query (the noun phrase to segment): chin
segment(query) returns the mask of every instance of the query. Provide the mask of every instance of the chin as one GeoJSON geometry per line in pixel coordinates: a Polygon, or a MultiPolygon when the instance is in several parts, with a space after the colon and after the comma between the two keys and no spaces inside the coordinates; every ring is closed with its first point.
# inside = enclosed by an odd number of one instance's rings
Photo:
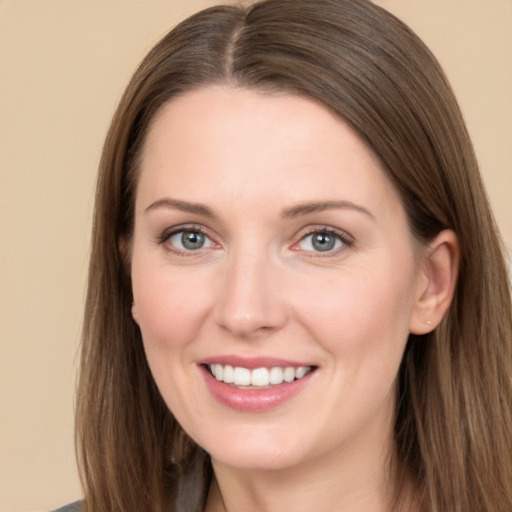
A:
{"type": "Polygon", "coordinates": [[[225,442],[220,443],[218,438],[213,440],[210,450],[203,445],[206,450],[210,455],[213,461],[227,466],[249,470],[281,470],[289,468],[298,464],[307,457],[304,442],[281,435],[276,436],[253,429],[252,435],[225,435],[225,442]],[[301,447],[300,453],[296,447],[301,447]]]}
{"type": "Polygon", "coordinates": [[[227,466],[241,470],[256,471],[276,471],[285,470],[296,465],[300,462],[300,458],[295,455],[284,453],[280,450],[275,450],[262,452],[260,451],[246,450],[242,452],[238,451],[233,451],[227,454],[223,453],[211,453],[212,462],[227,466]]]}

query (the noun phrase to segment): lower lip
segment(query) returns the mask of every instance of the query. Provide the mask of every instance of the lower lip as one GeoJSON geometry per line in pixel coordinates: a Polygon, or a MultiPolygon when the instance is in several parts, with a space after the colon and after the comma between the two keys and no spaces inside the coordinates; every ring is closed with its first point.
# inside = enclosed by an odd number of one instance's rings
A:
{"type": "Polygon", "coordinates": [[[296,395],[303,390],[310,380],[311,376],[314,372],[312,371],[302,378],[289,383],[283,382],[282,384],[260,389],[241,389],[217,380],[203,365],[201,369],[210,392],[215,399],[220,403],[225,406],[238,411],[247,412],[264,412],[276,408],[296,395]]]}

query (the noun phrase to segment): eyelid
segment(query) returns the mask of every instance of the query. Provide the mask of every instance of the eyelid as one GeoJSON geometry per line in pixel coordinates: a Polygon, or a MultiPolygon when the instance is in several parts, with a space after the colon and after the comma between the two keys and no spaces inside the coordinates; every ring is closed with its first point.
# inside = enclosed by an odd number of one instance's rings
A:
{"type": "Polygon", "coordinates": [[[175,254],[182,256],[192,256],[200,254],[205,249],[207,250],[213,247],[208,247],[192,250],[181,249],[167,243],[173,236],[185,231],[195,231],[203,235],[215,246],[220,246],[220,245],[206,228],[200,225],[192,223],[187,224],[181,224],[165,229],[161,234],[156,237],[156,243],[160,245],[164,245],[166,250],[175,254]]]}
{"type": "Polygon", "coordinates": [[[314,226],[309,226],[301,230],[296,237],[297,241],[293,243],[291,249],[295,251],[300,251],[308,257],[332,257],[337,255],[355,244],[355,238],[345,231],[328,225],[316,225],[314,226]],[[299,248],[298,245],[309,236],[315,235],[319,233],[325,233],[333,236],[342,242],[342,246],[335,249],[329,250],[324,252],[320,251],[304,250],[299,248]]]}
{"type": "MultiPolygon", "coordinates": [[[[294,237],[296,241],[291,245],[291,250],[301,252],[307,257],[332,257],[337,255],[341,252],[354,245],[355,241],[354,237],[345,231],[328,225],[313,225],[301,229],[298,234],[294,237]],[[320,251],[304,250],[298,246],[304,239],[317,233],[326,233],[335,237],[341,241],[342,246],[325,252],[320,251]]],[[[169,227],[156,237],[156,243],[160,245],[166,245],[166,250],[173,253],[184,257],[189,256],[199,255],[205,250],[211,249],[212,247],[201,248],[196,250],[185,250],[166,244],[172,236],[184,231],[196,231],[202,234],[217,248],[221,246],[217,241],[215,236],[212,236],[211,232],[202,225],[193,223],[187,223],[169,227]]]]}

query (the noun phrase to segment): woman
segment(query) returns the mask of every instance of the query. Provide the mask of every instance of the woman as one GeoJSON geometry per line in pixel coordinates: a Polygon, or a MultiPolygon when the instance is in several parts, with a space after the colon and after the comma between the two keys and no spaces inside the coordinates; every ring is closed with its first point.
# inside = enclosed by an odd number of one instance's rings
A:
{"type": "Polygon", "coordinates": [[[510,294],[502,250],[463,120],[450,88],[434,57],[410,30],[384,10],[364,0],[267,0],[250,7],[216,7],[197,14],[174,29],[149,53],[133,77],[121,101],[105,143],[98,183],[77,414],[77,442],[85,499],[79,509],[91,512],[157,510],[212,511],[294,510],[492,512],[512,510],[511,371],[512,324],[510,294]]]}

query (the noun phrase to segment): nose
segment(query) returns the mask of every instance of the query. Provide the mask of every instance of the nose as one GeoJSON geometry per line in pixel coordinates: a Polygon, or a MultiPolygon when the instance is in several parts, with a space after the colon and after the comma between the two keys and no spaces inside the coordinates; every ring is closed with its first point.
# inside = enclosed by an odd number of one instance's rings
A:
{"type": "Polygon", "coordinates": [[[223,279],[223,283],[220,296],[216,306],[216,321],[221,328],[239,339],[248,339],[271,334],[284,326],[287,320],[286,308],[282,300],[283,292],[279,277],[279,269],[265,254],[235,254],[229,260],[223,279]]]}

